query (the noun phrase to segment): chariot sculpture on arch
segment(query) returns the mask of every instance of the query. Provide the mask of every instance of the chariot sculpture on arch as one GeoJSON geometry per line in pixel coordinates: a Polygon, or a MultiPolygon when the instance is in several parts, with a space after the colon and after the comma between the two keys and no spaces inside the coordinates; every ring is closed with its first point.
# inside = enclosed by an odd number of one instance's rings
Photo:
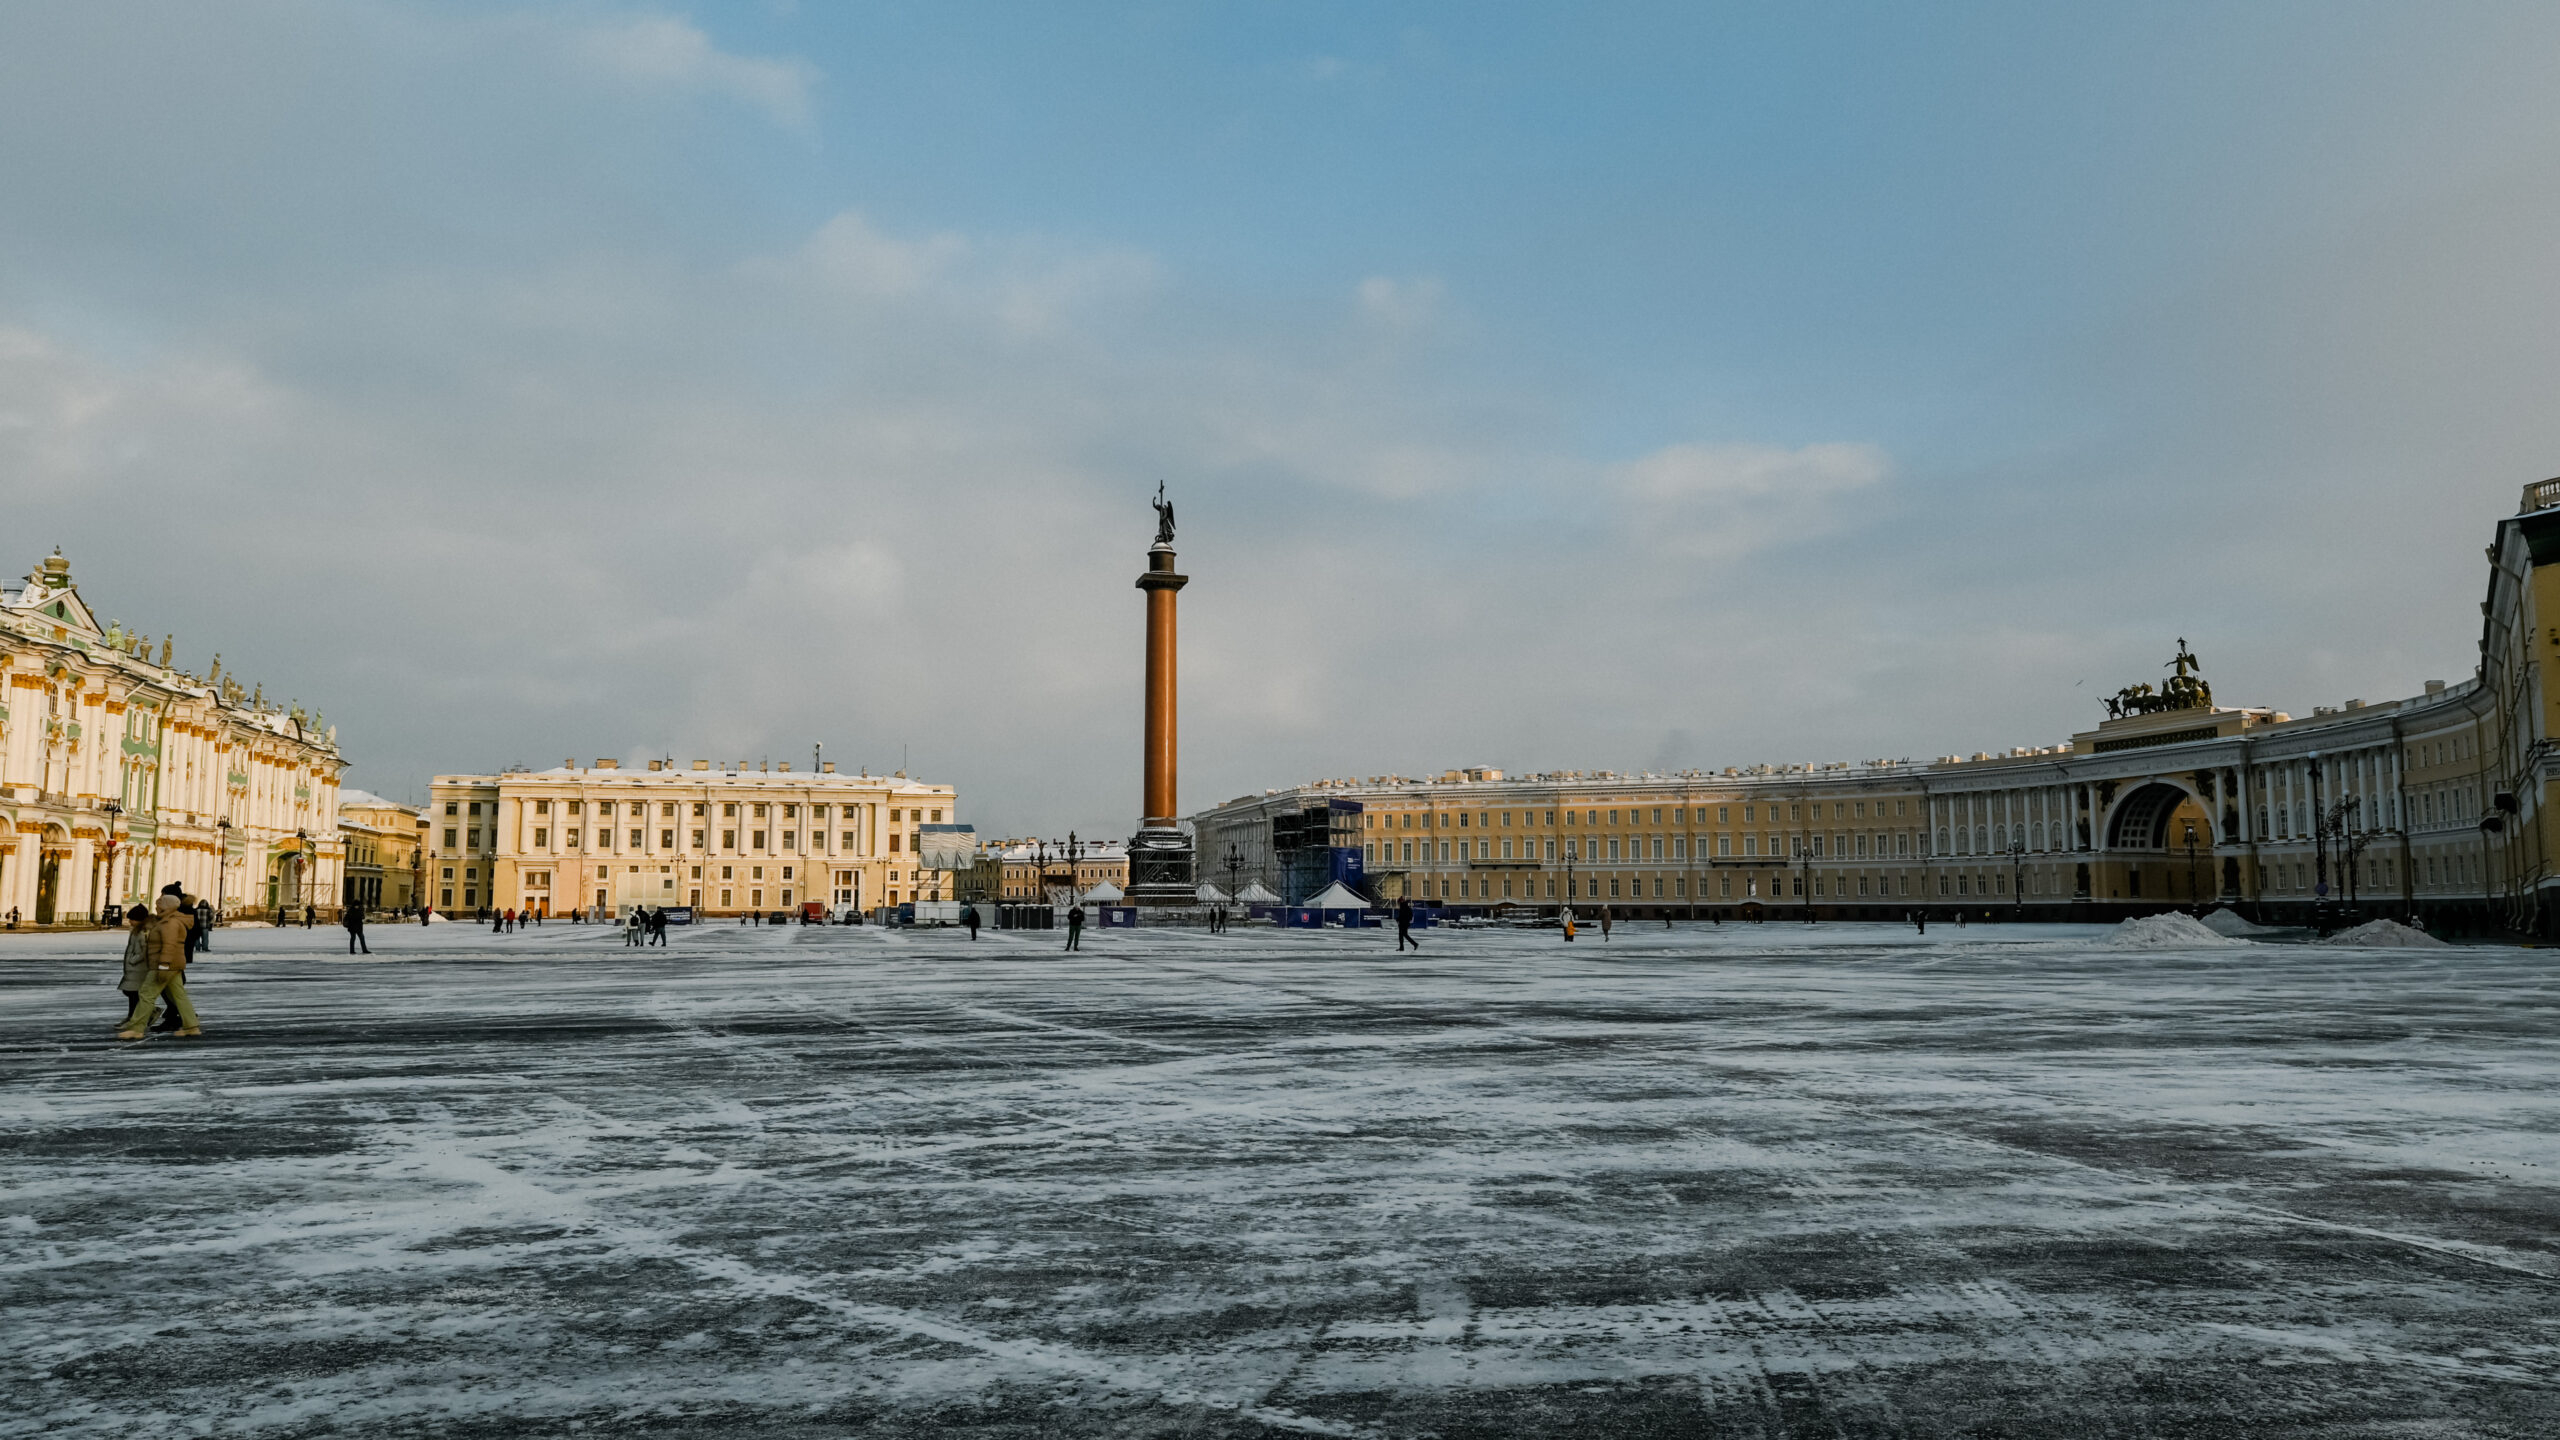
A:
{"type": "Polygon", "coordinates": [[[2101,699],[2111,718],[2119,719],[2139,715],[2186,709],[2211,709],[2213,702],[2209,683],[2201,678],[2201,663],[2180,636],[2177,653],[2167,665],[2175,673],[2156,690],[2147,682],[2137,683],[2101,699]]]}

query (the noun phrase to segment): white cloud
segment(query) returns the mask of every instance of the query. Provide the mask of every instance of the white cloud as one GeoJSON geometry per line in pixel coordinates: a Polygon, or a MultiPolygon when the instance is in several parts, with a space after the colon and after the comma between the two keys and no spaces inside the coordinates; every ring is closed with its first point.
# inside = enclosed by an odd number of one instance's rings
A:
{"type": "Polygon", "coordinates": [[[720,50],[703,31],[677,16],[643,15],[577,29],[568,36],[572,57],[624,82],[722,96],[762,110],[779,125],[795,129],[806,128],[812,119],[812,91],[820,76],[815,68],[797,57],[781,59],[740,56],[720,50]]]}
{"type": "Polygon", "coordinates": [[[1870,444],[1831,442],[1791,449],[1756,445],[1675,443],[1617,468],[1610,477],[1614,491],[1628,502],[1637,535],[1653,546],[1703,558],[1732,558],[1786,539],[1825,533],[1841,524],[1852,508],[1889,480],[1892,468],[1885,452],[1870,444]]]}
{"type": "Polygon", "coordinates": [[[1361,281],[1356,292],[1359,310],[1367,320],[1396,332],[1414,332],[1432,325],[1441,314],[1446,297],[1444,283],[1431,277],[1402,280],[1374,275],[1361,281]]]}

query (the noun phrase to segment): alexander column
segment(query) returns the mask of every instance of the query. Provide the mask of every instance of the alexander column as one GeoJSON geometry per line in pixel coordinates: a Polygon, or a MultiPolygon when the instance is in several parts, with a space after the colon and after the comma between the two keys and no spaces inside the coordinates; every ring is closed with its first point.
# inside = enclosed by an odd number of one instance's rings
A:
{"type": "Polygon", "coordinates": [[[1188,578],[1175,570],[1174,513],[1160,485],[1155,503],[1159,530],[1136,586],[1146,592],[1146,646],[1143,730],[1143,802],[1140,828],[1129,845],[1129,895],[1134,903],[1145,906],[1189,906],[1197,903],[1193,842],[1179,826],[1176,785],[1178,755],[1176,669],[1176,596],[1188,578]]]}

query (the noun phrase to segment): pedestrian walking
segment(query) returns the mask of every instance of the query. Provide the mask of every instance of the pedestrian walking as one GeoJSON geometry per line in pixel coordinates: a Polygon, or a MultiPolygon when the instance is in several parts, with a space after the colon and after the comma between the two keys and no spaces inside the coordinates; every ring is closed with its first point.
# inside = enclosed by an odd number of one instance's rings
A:
{"type": "Polygon", "coordinates": [[[423,928],[431,923],[433,909],[432,905],[423,904],[419,907],[418,914],[419,923],[423,928]]]}
{"type": "Polygon", "coordinates": [[[197,924],[190,937],[196,953],[201,954],[209,950],[210,934],[216,917],[213,903],[199,897],[194,908],[197,924]]]}
{"type": "Polygon", "coordinates": [[[980,925],[980,918],[976,905],[972,903],[964,907],[963,919],[972,942],[977,941],[980,925]]]}
{"type": "Polygon", "coordinates": [[[150,971],[147,928],[152,915],[148,906],[138,904],[128,907],[126,933],[119,988],[127,1003],[123,1026],[130,1027],[136,1024],[135,1012],[141,991],[150,971]]]}
{"type": "Polygon", "coordinates": [[[640,907],[635,906],[624,914],[623,937],[626,948],[639,948],[641,944],[640,929],[640,907]]]}
{"type": "Polygon", "coordinates": [[[305,904],[303,918],[303,928],[312,928],[316,919],[316,908],[310,903],[305,904]]]}
{"type": "Polygon", "coordinates": [[[1576,917],[1569,905],[1560,910],[1560,922],[1562,937],[1569,942],[1575,940],[1577,932],[1576,917]]]}
{"type": "Polygon", "coordinates": [[[147,1020],[157,1002],[165,995],[182,1025],[176,1034],[184,1038],[201,1035],[200,1023],[185,989],[183,977],[188,961],[188,937],[194,923],[192,914],[183,911],[179,898],[163,894],[155,899],[153,917],[146,929],[149,969],[127,1022],[115,1032],[118,1039],[141,1040],[145,1033],[141,1023],[147,1020]]]}
{"type": "Polygon", "coordinates": [[[1085,923],[1083,909],[1080,903],[1069,908],[1065,951],[1079,951],[1081,934],[1085,923]]]}
{"type": "Polygon", "coordinates": [[[1411,935],[1413,912],[1409,896],[1400,896],[1394,913],[1397,930],[1397,952],[1401,953],[1409,946],[1418,952],[1419,944],[1411,935]]]}
{"type": "Polygon", "coordinates": [[[365,935],[365,909],[361,902],[350,902],[344,907],[342,921],[348,933],[349,941],[349,954],[361,953],[369,955],[370,951],[365,935]]]}
{"type": "Polygon", "coordinates": [[[1611,907],[1603,905],[1600,910],[1599,924],[1601,933],[1605,942],[1609,939],[1612,927],[1612,916],[1611,907]]]}

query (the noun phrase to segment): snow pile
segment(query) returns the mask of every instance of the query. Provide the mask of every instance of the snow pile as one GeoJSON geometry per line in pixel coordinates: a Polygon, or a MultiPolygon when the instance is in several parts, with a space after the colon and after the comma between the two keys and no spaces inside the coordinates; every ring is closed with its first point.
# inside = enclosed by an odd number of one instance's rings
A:
{"type": "Polygon", "coordinates": [[[2277,933],[2281,927],[2266,926],[2249,921],[2227,906],[2216,910],[2204,917],[2201,924],[2226,937],[2238,938],[2277,933]]]}
{"type": "Polygon", "coordinates": [[[2219,933],[2189,914],[2173,912],[2127,919],[2102,942],[2114,948],[2141,949],[2180,949],[2237,946],[2247,942],[2219,933]]]}
{"type": "Polygon", "coordinates": [[[2423,931],[2386,919],[2376,919],[2329,937],[2327,944],[2366,947],[2444,947],[2446,942],[2423,931]]]}

